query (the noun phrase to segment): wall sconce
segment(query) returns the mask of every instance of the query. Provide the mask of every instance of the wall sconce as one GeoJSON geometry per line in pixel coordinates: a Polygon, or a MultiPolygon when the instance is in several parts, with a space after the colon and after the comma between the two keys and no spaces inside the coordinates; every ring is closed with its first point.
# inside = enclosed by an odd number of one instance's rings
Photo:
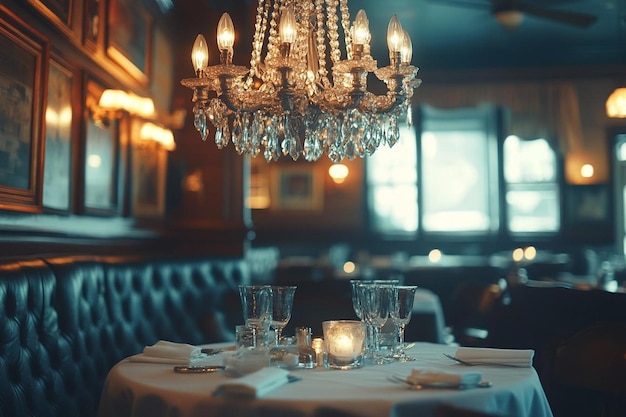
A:
{"type": "Polygon", "coordinates": [[[111,120],[122,118],[124,114],[128,114],[146,119],[150,119],[154,118],[155,112],[154,104],[152,99],[148,97],[141,97],[134,94],[126,92],[122,90],[107,89],[103,91],[97,104],[93,103],[89,106],[92,113],[92,118],[96,123],[104,126],[108,126],[111,120]]]}
{"type": "Polygon", "coordinates": [[[98,107],[103,110],[109,112],[125,111],[132,115],[134,115],[148,119],[153,117],[155,113],[155,107],[152,99],[148,97],[142,97],[120,90],[107,89],[102,94],[98,103],[98,107]]]}
{"type": "Polygon", "coordinates": [[[583,178],[592,178],[594,175],[595,170],[594,169],[593,165],[588,163],[582,165],[580,171],[580,173],[583,178]]]}
{"type": "Polygon", "coordinates": [[[606,102],[606,112],[608,117],[615,118],[626,118],[626,88],[617,88],[608,98],[606,102]]]}
{"type": "Polygon", "coordinates": [[[523,13],[517,10],[500,10],[495,13],[495,17],[498,22],[504,27],[509,30],[517,28],[521,23],[524,17],[523,13]]]}
{"type": "Polygon", "coordinates": [[[330,176],[335,183],[340,184],[344,182],[349,173],[349,169],[345,164],[337,163],[330,166],[328,171],[330,176]]]}
{"type": "Polygon", "coordinates": [[[161,145],[165,149],[169,151],[173,151],[176,147],[174,139],[173,132],[170,130],[149,122],[147,122],[142,125],[139,137],[141,141],[152,141],[161,145]]]}

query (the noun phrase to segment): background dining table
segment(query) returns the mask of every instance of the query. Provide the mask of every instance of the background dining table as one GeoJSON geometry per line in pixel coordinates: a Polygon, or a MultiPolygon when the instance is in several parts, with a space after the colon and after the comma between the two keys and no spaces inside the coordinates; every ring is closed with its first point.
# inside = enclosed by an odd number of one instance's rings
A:
{"type": "MultiPolygon", "coordinates": [[[[514,416],[551,417],[552,413],[536,372],[533,367],[510,367],[489,365],[471,366],[461,365],[445,357],[444,353],[454,355],[456,347],[430,343],[417,343],[406,352],[417,360],[409,362],[395,362],[384,365],[375,365],[349,370],[333,370],[320,367],[309,370],[292,370],[292,374],[300,378],[297,382],[287,383],[256,399],[231,399],[213,395],[218,386],[234,377],[225,372],[188,374],[174,373],[172,364],[140,363],[124,360],[117,364],[109,373],[101,396],[98,417],[226,417],[270,416],[291,417],[329,417],[333,416],[396,417],[432,416],[437,406],[446,404],[500,416],[514,416]],[[403,384],[390,381],[391,376],[408,377],[414,369],[425,369],[453,373],[477,372],[482,374],[482,379],[493,383],[489,388],[454,389],[428,388],[414,390],[403,384]]],[[[216,365],[223,364],[224,355],[233,354],[226,351],[211,358],[216,365]]]]}

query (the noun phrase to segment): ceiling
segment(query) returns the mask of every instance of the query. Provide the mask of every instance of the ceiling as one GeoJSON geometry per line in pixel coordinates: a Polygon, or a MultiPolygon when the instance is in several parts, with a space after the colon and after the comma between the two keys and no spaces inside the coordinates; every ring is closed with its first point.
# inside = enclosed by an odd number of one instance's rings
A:
{"type": "Polygon", "coordinates": [[[385,40],[387,23],[392,14],[397,14],[403,27],[410,32],[414,49],[413,62],[423,70],[435,69],[512,68],[542,68],[572,66],[626,66],[626,0],[521,0],[534,5],[595,15],[598,21],[584,29],[553,21],[525,15],[520,25],[512,30],[504,28],[491,13],[490,0],[349,0],[351,15],[363,7],[367,13],[378,60],[384,62],[386,45],[385,40]],[[485,7],[460,7],[454,1],[474,4],[485,7]]]}
{"type": "MultiPolygon", "coordinates": [[[[365,9],[369,20],[372,37],[372,54],[381,67],[387,64],[386,30],[391,15],[396,14],[411,36],[414,50],[413,64],[420,67],[420,74],[449,70],[531,69],[538,73],[566,67],[573,71],[591,75],[595,72],[617,74],[626,81],[626,0],[510,0],[553,9],[592,14],[598,19],[587,29],[526,15],[520,25],[511,31],[497,22],[490,9],[493,0],[348,0],[352,21],[359,9],[365,9]],[[462,7],[454,3],[470,3],[479,7],[462,7]]],[[[177,17],[183,15],[181,31],[189,32],[189,45],[197,33],[211,34],[221,13],[225,11],[232,15],[243,44],[250,46],[257,0],[176,0],[177,17]]],[[[241,43],[236,47],[235,58],[240,55],[245,47],[241,43]]]]}

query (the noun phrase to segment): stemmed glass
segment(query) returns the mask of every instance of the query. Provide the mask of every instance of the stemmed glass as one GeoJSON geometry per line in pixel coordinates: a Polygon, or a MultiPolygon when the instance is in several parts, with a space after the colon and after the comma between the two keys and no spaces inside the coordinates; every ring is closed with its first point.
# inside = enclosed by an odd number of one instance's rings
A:
{"type": "Polygon", "coordinates": [[[240,298],[242,303],[243,315],[246,324],[253,329],[253,347],[257,348],[257,338],[260,331],[268,331],[272,320],[272,291],[271,286],[265,285],[239,285],[240,298]]]}
{"type": "Polygon", "coordinates": [[[272,311],[271,328],[275,329],[275,344],[279,346],[281,339],[283,330],[291,319],[293,300],[297,286],[271,286],[272,294],[273,304],[272,311]]]}
{"type": "Polygon", "coordinates": [[[403,362],[412,361],[416,359],[407,355],[406,356],[404,335],[406,326],[409,322],[411,317],[417,286],[396,286],[392,302],[392,307],[390,314],[392,320],[398,331],[398,350],[393,359],[403,362]]]}
{"type": "Polygon", "coordinates": [[[382,285],[374,283],[372,284],[360,284],[357,287],[362,308],[363,319],[373,328],[373,339],[374,345],[373,350],[373,354],[370,360],[372,364],[384,364],[389,362],[388,359],[383,357],[380,350],[380,333],[382,328],[388,319],[392,302],[392,295],[395,285],[382,285]]]}

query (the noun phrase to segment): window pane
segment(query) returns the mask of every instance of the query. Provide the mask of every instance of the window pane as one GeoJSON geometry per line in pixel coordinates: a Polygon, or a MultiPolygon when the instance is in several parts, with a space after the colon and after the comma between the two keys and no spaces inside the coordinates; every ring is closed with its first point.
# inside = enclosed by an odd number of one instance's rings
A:
{"type": "Polygon", "coordinates": [[[414,233],[418,227],[417,186],[417,170],[416,137],[414,129],[408,126],[402,126],[400,130],[400,139],[393,148],[382,146],[371,156],[367,158],[368,203],[371,223],[374,230],[383,233],[414,233]]]}
{"type": "Polygon", "coordinates": [[[374,209],[372,220],[373,226],[377,231],[390,233],[399,232],[416,232],[418,224],[417,199],[417,190],[415,185],[410,184],[404,185],[377,186],[370,192],[370,207],[374,209]]]}
{"type": "Polygon", "coordinates": [[[423,213],[423,227],[425,231],[488,231],[490,227],[489,168],[488,138],[486,131],[425,131],[422,136],[423,213]]]}
{"type": "Polygon", "coordinates": [[[530,141],[522,140],[516,136],[508,136],[504,143],[504,171],[506,181],[510,183],[547,182],[554,182],[556,179],[556,157],[554,151],[545,139],[538,139],[530,141]]]}
{"type": "Polygon", "coordinates": [[[512,232],[551,232],[559,230],[560,226],[559,221],[559,204],[557,196],[557,189],[556,185],[549,185],[541,189],[515,190],[511,190],[507,192],[506,197],[509,219],[509,230],[512,232]]]}
{"type": "Polygon", "coordinates": [[[557,232],[560,228],[560,212],[559,191],[557,181],[557,169],[556,154],[545,139],[522,140],[516,136],[508,136],[504,143],[504,172],[507,185],[506,199],[508,218],[508,229],[512,233],[547,232],[557,232]]]}

